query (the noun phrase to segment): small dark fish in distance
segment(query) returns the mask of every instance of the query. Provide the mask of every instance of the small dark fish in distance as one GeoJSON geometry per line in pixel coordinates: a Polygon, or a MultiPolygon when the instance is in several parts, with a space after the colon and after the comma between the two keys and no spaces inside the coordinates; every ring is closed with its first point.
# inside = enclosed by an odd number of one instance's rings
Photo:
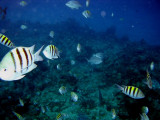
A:
{"type": "Polygon", "coordinates": [[[1,19],[5,19],[7,12],[7,8],[6,6],[3,10],[2,7],[0,7],[0,13],[1,19]]]}

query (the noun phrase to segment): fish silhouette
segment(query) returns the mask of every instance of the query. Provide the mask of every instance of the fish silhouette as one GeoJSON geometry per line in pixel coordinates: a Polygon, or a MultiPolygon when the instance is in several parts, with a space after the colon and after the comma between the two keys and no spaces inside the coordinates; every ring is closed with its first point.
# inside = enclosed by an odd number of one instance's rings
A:
{"type": "Polygon", "coordinates": [[[4,20],[6,16],[7,12],[7,7],[6,7],[3,9],[0,5],[0,15],[2,20],[4,20]]]}

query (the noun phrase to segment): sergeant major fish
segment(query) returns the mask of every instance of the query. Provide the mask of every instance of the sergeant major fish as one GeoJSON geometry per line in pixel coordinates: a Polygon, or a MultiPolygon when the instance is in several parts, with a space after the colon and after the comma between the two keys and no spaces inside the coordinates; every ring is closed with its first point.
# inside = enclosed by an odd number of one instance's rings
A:
{"type": "Polygon", "coordinates": [[[44,113],[46,112],[45,108],[43,107],[45,106],[41,106],[41,112],[44,113]]]}
{"type": "Polygon", "coordinates": [[[13,48],[14,46],[14,44],[10,41],[12,40],[10,40],[4,35],[0,33],[0,43],[10,48],[13,48]]]}
{"type": "Polygon", "coordinates": [[[63,95],[64,94],[67,92],[67,88],[64,86],[63,86],[59,88],[59,93],[63,95]]]}
{"type": "Polygon", "coordinates": [[[81,46],[78,42],[77,47],[77,52],[79,52],[80,54],[81,50],[81,46]]]}
{"type": "Polygon", "coordinates": [[[81,5],[78,1],[73,0],[69,0],[71,1],[68,1],[65,5],[71,8],[72,9],[78,9],[82,6],[81,5]]]}
{"type": "Polygon", "coordinates": [[[103,53],[99,53],[101,52],[93,54],[93,56],[103,59],[103,53]]]}
{"type": "Polygon", "coordinates": [[[92,65],[97,65],[102,63],[103,61],[102,57],[96,56],[97,55],[92,55],[92,56],[89,60],[87,59],[88,62],[92,65]]]}
{"type": "Polygon", "coordinates": [[[60,113],[59,113],[56,118],[56,120],[63,120],[63,115],[60,113]]]}
{"type": "Polygon", "coordinates": [[[143,106],[141,109],[142,113],[148,114],[147,113],[149,112],[149,108],[147,106],[143,106]]]}
{"type": "Polygon", "coordinates": [[[18,4],[23,7],[27,5],[27,2],[26,1],[22,1],[18,4]]]}
{"type": "Polygon", "coordinates": [[[78,100],[78,96],[75,92],[71,92],[71,100],[75,102],[79,101],[78,100]]]}
{"type": "Polygon", "coordinates": [[[150,66],[150,70],[152,70],[153,72],[154,68],[154,62],[151,62],[150,66]]]}
{"type": "Polygon", "coordinates": [[[114,13],[112,11],[111,16],[112,17],[114,17],[114,13]]]}
{"type": "Polygon", "coordinates": [[[121,92],[127,95],[132,98],[137,99],[141,99],[145,97],[145,96],[142,91],[138,88],[133,86],[121,86],[116,84],[117,87],[121,90],[123,91],[121,92]]]}
{"type": "Polygon", "coordinates": [[[88,7],[90,2],[90,0],[86,0],[86,7],[88,7]]]}
{"type": "Polygon", "coordinates": [[[57,64],[57,70],[62,70],[61,65],[62,64],[57,64]]]}
{"type": "Polygon", "coordinates": [[[17,47],[8,52],[3,58],[1,62],[0,63],[0,79],[7,81],[10,81],[22,79],[25,75],[27,73],[31,71],[37,67],[37,65],[33,62],[37,61],[41,61],[44,59],[39,55],[43,47],[43,45],[34,55],[33,51],[34,49],[34,45],[31,47],[17,47]]]}
{"type": "Polygon", "coordinates": [[[19,100],[20,106],[22,106],[23,108],[24,104],[24,103],[22,99],[20,97],[19,100]]]}
{"type": "Polygon", "coordinates": [[[57,47],[53,45],[48,45],[43,51],[44,56],[49,59],[53,59],[51,60],[59,58],[60,57],[60,53],[58,49],[59,48],[55,48],[57,47]]]}
{"type": "Polygon", "coordinates": [[[141,120],[149,120],[149,118],[145,113],[141,113],[143,114],[140,114],[141,120]]]}
{"type": "Polygon", "coordinates": [[[27,26],[26,25],[22,25],[19,27],[23,30],[27,29],[27,26]]]}
{"type": "Polygon", "coordinates": [[[146,73],[147,71],[146,82],[144,82],[151,90],[152,88],[152,80],[148,70],[147,68],[146,73]]]}
{"type": "Polygon", "coordinates": [[[113,109],[111,110],[112,114],[112,119],[115,119],[116,117],[116,113],[115,109],[113,109]]]}
{"type": "Polygon", "coordinates": [[[82,12],[82,14],[85,18],[89,18],[91,16],[91,12],[88,10],[86,10],[82,12]]]}
{"type": "Polygon", "coordinates": [[[72,60],[70,61],[71,65],[75,65],[76,61],[75,63],[75,60],[72,60]]]}
{"type": "Polygon", "coordinates": [[[68,115],[64,113],[59,113],[56,118],[56,120],[65,120],[66,119],[68,115]]]}
{"type": "Polygon", "coordinates": [[[23,118],[20,114],[13,111],[13,113],[18,119],[19,120],[25,120],[25,118],[23,118]]]}
{"type": "Polygon", "coordinates": [[[49,35],[52,39],[54,36],[54,31],[50,31],[49,35]]]}

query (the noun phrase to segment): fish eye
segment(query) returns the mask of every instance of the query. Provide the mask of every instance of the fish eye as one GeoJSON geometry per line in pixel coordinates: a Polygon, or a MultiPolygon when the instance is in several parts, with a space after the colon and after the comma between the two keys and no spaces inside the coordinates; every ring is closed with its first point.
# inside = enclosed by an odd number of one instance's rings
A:
{"type": "Polygon", "coordinates": [[[4,69],[5,72],[7,69],[4,69]]]}

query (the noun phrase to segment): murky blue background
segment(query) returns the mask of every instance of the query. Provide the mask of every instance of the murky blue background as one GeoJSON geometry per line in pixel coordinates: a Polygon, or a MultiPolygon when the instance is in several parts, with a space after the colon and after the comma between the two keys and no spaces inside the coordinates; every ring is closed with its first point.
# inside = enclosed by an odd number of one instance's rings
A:
{"type": "Polygon", "coordinates": [[[160,43],[159,41],[160,37],[159,35],[160,27],[160,15],[159,13],[160,9],[160,5],[158,0],[90,0],[90,4],[88,8],[86,8],[85,4],[85,0],[81,0],[79,1],[82,5],[82,7],[78,10],[73,10],[64,5],[68,1],[66,0],[27,0],[25,1],[29,4],[27,6],[23,7],[19,5],[20,0],[1,0],[0,2],[0,6],[4,7],[8,7],[7,14],[7,19],[10,19],[11,21],[15,21],[20,19],[28,21],[29,20],[33,22],[50,23],[57,23],[63,21],[64,21],[69,18],[74,18],[80,22],[81,24],[85,24],[97,31],[103,31],[107,29],[107,28],[111,26],[115,26],[117,29],[117,34],[118,36],[129,35],[130,39],[133,40],[139,40],[143,39],[150,42],[151,44],[155,44],[160,43]],[[93,16],[89,19],[87,19],[82,16],[82,12],[87,9],[90,10],[93,16]],[[103,11],[106,15],[104,17],[100,16],[103,11]],[[111,17],[112,12],[114,15],[114,17],[111,17]]]}

